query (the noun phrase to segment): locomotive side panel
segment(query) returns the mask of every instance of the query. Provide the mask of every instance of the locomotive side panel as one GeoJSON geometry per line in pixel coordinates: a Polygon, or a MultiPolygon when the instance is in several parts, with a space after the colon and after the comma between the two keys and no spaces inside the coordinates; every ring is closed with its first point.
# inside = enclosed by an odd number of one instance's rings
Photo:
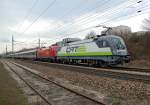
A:
{"type": "Polygon", "coordinates": [[[37,50],[37,58],[41,58],[39,59],[45,58],[49,58],[50,56],[50,49],[48,48],[41,48],[37,50]]]}
{"type": "Polygon", "coordinates": [[[58,46],[52,46],[48,47],[50,48],[49,52],[50,50],[50,57],[54,59],[55,57],[56,59],[58,46]]]}
{"type": "Polygon", "coordinates": [[[80,43],[75,45],[65,46],[60,49],[60,51],[58,51],[57,55],[58,57],[71,56],[69,57],[73,56],[71,57],[78,56],[82,57],[87,56],[105,56],[112,55],[111,48],[109,47],[102,48],[98,48],[98,47],[94,41],[92,41],[88,43],[80,43]]]}
{"type": "Polygon", "coordinates": [[[47,48],[42,48],[37,50],[37,58],[41,60],[45,60],[50,61],[55,60],[57,55],[56,56],[57,52],[57,46],[51,46],[47,48]]]}

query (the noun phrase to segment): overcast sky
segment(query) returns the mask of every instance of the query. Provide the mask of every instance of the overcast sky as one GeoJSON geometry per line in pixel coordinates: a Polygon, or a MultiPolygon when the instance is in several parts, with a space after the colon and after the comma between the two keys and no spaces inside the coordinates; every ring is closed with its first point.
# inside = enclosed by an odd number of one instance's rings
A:
{"type": "Polygon", "coordinates": [[[15,42],[15,51],[24,48],[29,48],[37,46],[38,38],[40,38],[43,45],[47,46],[60,40],[64,38],[71,37],[75,37],[84,38],[86,34],[92,30],[100,33],[101,28],[89,28],[88,30],[78,33],[77,32],[86,28],[100,24],[110,26],[125,25],[130,26],[133,32],[137,31],[141,31],[143,30],[141,26],[143,19],[147,18],[150,10],[150,0],[1,0],[0,7],[0,53],[5,52],[6,44],[7,44],[9,52],[11,49],[11,38],[13,34],[15,42]],[[76,34],[70,34],[75,32],[76,34]],[[139,1],[143,1],[139,3],[139,1]]]}

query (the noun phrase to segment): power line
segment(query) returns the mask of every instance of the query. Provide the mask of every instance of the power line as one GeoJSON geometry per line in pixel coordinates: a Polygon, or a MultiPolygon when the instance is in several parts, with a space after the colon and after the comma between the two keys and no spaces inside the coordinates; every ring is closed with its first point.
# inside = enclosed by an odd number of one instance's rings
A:
{"type": "MultiPolygon", "coordinates": [[[[128,7],[133,5],[133,4],[131,5],[130,5],[126,7],[122,8],[123,11],[125,8],[129,8],[128,7]]],[[[113,13],[120,13],[120,9],[119,9],[115,12],[113,13]]],[[[105,14],[100,16],[103,17],[101,16],[106,17],[108,16],[105,14]]],[[[88,23],[91,23],[91,21],[87,22],[86,21],[86,25],[88,23]]],[[[113,15],[111,13],[108,14],[113,15]]],[[[136,4],[134,4],[134,5],[135,5],[136,4]]],[[[100,17],[99,16],[99,18],[100,18],[100,17]]],[[[93,22],[93,19],[92,20],[93,22]]],[[[80,23],[80,25],[81,25],[81,24],[80,23]]],[[[83,25],[84,25],[84,24],[83,23],[83,25]]]]}
{"type": "Polygon", "coordinates": [[[23,20],[22,24],[18,27],[18,32],[24,24],[25,20],[30,16],[30,14],[38,2],[40,0],[35,0],[35,1],[28,11],[24,19],[23,20]]]}
{"type": "MultiPolygon", "coordinates": [[[[96,27],[96,25],[94,26],[92,26],[78,31],[70,34],[67,34],[67,36],[68,36],[82,32],[90,29],[96,27]]],[[[142,12],[141,10],[140,15],[137,11],[136,14],[135,16],[135,14],[129,17],[132,18],[133,18],[133,17],[141,15],[150,11],[144,12],[143,13],[144,10],[150,9],[150,8],[147,8],[145,9],[144,8],[142,12]]],[[[109,20],[112,21],[114,19],[109,20]]],[[[59,39],[61,38],[56,38],[59,39]]],[[[37,44],[39,44],[38,42],[37,44]]],[[[42,44],[41,42],[40,44],[42,44]]],[[[108,22],[108,21],[107,20],[107,22],[108,22]]],[[[101,24],[101,23],[100,22],[100,24],[101,24]]],[[[45,43],[44,42],[44,44],[45,44],[45,43]]]]}
{"type": "MultiPolygon", "coordinates": [[[[64,18],[64,17],[69,15],[73,10],[77,9],[81,6],[82,6],[80,2],[79,5],[76,6],[72,8],[68,11],[62,16],[61,16],[57,19],[61,19],[64,18]]],[[[57,26],[56,24],[55,28],[59,28],[60,26],[57,26]]],[[[92,9],[92,10],[96,8],[95,7],[93,8],[92,9]]],[[[112,0],[107,0],[107,1],[111,1],[112,0]]],[[[83,8],[86,9],[87,11],[87,8],[83,8]]],[[[86,4],[88,2],[87,0],[86,4]]],[[[64,25],[61,25],[61,27],[62,26],[64,25]]],[[[100,0],[99,2],[101,2],[100,0]]],[[[102,3],[101,5],[103,5],[102,3]]],[[[61,24],[57,24],[59,25],[61,24]]],[[[99,6],[100,6],[100,5],[99,4],[99,6]]],[[[97,9],[97,6],[96,7],[97,9]]],[[[51,24],[51,23],[50,22],[50,24],[51,24]]],[[[49,29],[49,26],[48,27],[49,29]]],[[[105,1],[105,2],[106,2],[106,1],[105,1]]]]}
{"type": "MultiPolygon", "coordinates": [[[[125,15],[124,18],[118,18],[117,19],[113,18],[112,20],[117,20],[118,22],[118,19],[121,20],[119,19],[124,19],[128,18],[126,19],[138,16],[144,14],[146,12],[142,12],[149,9],[150,9],[150,8],[141,8],[141,9],[136,11],[135,14],[129,15],[131,16],[125,15]],[[142,9],[143,9],[143,10],[142,11],[142,9]],[[141,14],[140,15],[140,13],[141,13],[141,14]]],[[[106,23],[110,22],[109,21],[109,20],[105,22],[106,23]]]]}
{"type": "MultiPolygon", "coordinates": [[[[73,7],[72,9],[67,12],[65,13],[67,14],[65,14],[58,19],[60,19],[65,18],[63,17],[68,16],[68,14],[70,14],[73,10],[77,8],[77,10],[79,6],[82,6],[80,2],[79,5],[77,7],[73,7]]],[[[101,4],[101,5],[96,6],[96,8],[95,7],[90,10],[93,10],[97,8],[101,6],[102,5],[103,7],[105,3],[106,4],[108,1],[112,1],[111,0],[107,0],[102,3],[101,4]]],[[[58,27],[56,25],[56,28],[60,28],[62,26],[64,25],[62,25],[58,27]]],[[[85,8],[81,10],[85,10],[84,9],[86,10],[89,8],[85,8]]],[[[97,2],[101,2],[103,1],[99,1],[97,2]]],[[[87,0],[86,4],[88,2],[87,0]]],[[[58,23],[58,25],[59,25],[59,24],[58,23]]]]}
{"type": "MultiPolygon", "coordinates": [[[[112,13],[110,12],[107,13],[109,14],[104,14],[99,17],[97,17],[95,18],[105,17],[112,16],[112,14],[115,15],[120,14],[120,9],[124,11],[124,9],[125,9],[133,5],[134,5],[136,4],[132,4],[125,7],[122,7],[122,6],[119,8],[117,8],[117,11],[113,11],[112,13]]],[[[94,17],[88,20],[90,22],[85,21],[83,22],[90,23],[91,23],[91,21],[95,20],[93,19],[94,17]]]]}
{"type": "MultiPolygon", "coordinates": [[[[30,28],[31,25],[32,27],[32,24],[35,24],[33,23],[39,19],[37,18],[38,19],[34,21],[29,27],[30,28]]],[[[100,5],[102,5],[107,2],[110,0],[105,1],[103,4],[100,5]]],[[[27,29],[28,31],[28,28],[23,32],[24,33],[27,29]]],[[[40,14],[39,18],[41,16],[40,14]]]]}
{"type": "MultiPolygon", "coordinates": [[[[87,18],[94,16],[92,15],[94,12],[96,13],[98,12],[95,12],[96,10],[94,9],[100,9],[96,7],[97,8],[92,8],[92,11],[89,13],[87,13],[89,14],[79,19],[79,21],[81,21],[85,19],[89,19],[87,18]]],[[[99,4],[100,8],[103,7],[105,7],[105,6],[110,0],[108,0],[102,3],[101,4],[100,6],[99,4]],[[104,4],[105,4],[105,5],[104,5],[104,4]]],[[[71,25],[74,23],[72,22],[71,21],[68,25],[70,24],[71,25]]],[[[62,28],[64,26],[59,27],[62,28]]],[[[101,12],[103,11],[98,11],[101,12]]]]}
{"type": "MultiPolygon", "coordinates": [[[[76,34],[87,30],[93,28],[94,26],[90,27],[89,27],[78,31],[70,34],[65,34],[69,36],[70,35],[76,34]]],[[[113,20],[112,18],[111,20],[113,20]]],[[[104,23],[106,23],[105,21],[104,23]]],[[[140,13],[140,10],[139,11],[140,13]]],[[[141,11],[142,13],[142,10],[141,11]]],[[[137,12],[138,12],[138,11],[137,10],[137,12]]],[[[121,17],[120,16],[120,18],[121,18],[121,17]]],[[[109,21],[110,21],[110,20],[109,19],[109,21]]],[[[107,22],[108,22],[108,21],[107,20],[107,22]]]]}
{"type": "MultiPolygon", "coordinates": [[[[132,6],[138,4],[142,2],[142,0],[139,2],[139,1],[133,4],[129,5],[125,7],[123,7],[121,6],[120,8],[116,8],[119,10],[122,9],[123,10],[132,6]]],[[[100,14],[97,14],[98,17],[93,16],[95,17],[92,18],[96,17],[94,18],[99,18],[103,16],[108,16],[106,15],[105,14],[99,17],[98,15],[100,14]]],[[[115,13],[119,13],[119,11],[113,11],[112,10],[113,14],[115,13]]],[[[111,11],[107,11],[109,12],[108,15],[112,15],[112,13],[110,13],[111,11]]],[[[87,21],[83,21],[86,22],[87,24],[87,21]]],[[[148,1],[150,0],[146,0],[148,1]]],[[[92,20],[94,20],[93,18],[92,20]]],[[[136,0],[136,1],[137,1],[138,0],[136,0]]],[[[132,2],[133,2],[133,1],[132,0],[132,2]]],[[[89,22],[89,19],[88,20],[89,22]]],[[[91,19],[90,18],[90,20],[91,20],[91,19]]]]}
{"type": "MultiPolygon", "coordinates": [[[[61,19],[68,15],[69,14],[76,9],[77,9],[81,6],[82,6],[80,2],[77,6],[75,6],[65,13],[63,16],[62,16],[58,18],[61,19]]],[[[87,0],[87,2],[88,2],[88,1],[87,0]]],[[[84,2],[83,1],[83,3],[84,3],[84,2]]]]}
{"type": "MultiPolygon", "coordinates": [[[[75,32],[69,34],[65,34],[69,36],[75,34],[88,30],[95,27],[96,26],[91,26],[93,27],[89,27],[75,32]]],[[[102,23],[99,24],[107,23],[114,20],[115,19],[117,18],[112,18],[114,19],[111,19],[102,23]]],[[[132,15],[132,17],[133,17],[144,14],[146,12],[139,14],[137,14],[139,12],[135,13],[138,15],[133,14],[135,15],[132,15]]],[[[150,9],[149,7],[148,9],[150,9]]],[[[142,11],[141,10],[141,12],[142,12],[142,11]]],[[[127,15],[126,14],[126,16],[127,16],[127,15]]],[[[130,16],[130,18],[131,18],[131,17],[130,16]]]]}
{"type": "MultiPolygon", "coordinates": [[[[84,17],[80,19],[81,20],[74,24],[76,24],[82,22],[84,20],[85,21],[89,19],[89,18],[93,17],[94,19],[94,17],[100,15],[98,14],[95,15],[93,16],[94,15],[90,16],[84,17]],[[85,19],[86,19],[86,20],[85,20],[85,19]]],[[[129,1],[124,1],[123,3],[122,2],[118,5],[120,6],[121,9],[123,7],[121,6],[125,5],[126,2],[128,3],[129,1]],[[123,4],[123,5],[120,5],[121,4],[123,4]]],[[[109,8],[110,7],[106,8],[107,12],[110,12],[108,13],[113,12],[114,12],[114,10],[109,8]],[[107,10],[108,9],[110,10],[107,10]]],[[[61,25],[63,26],[57,27],[60,29],[64,27],[66,25],[61,25]]],[[[67,25],[75,25],[73,24],[75,23],[71,22],[67,25]]],[[[96,12],[97,13],[102,12],[104,10],[96,12]]],[[[104,6],[104,5],[105,4],[101,5],[104,6]]],[[[130,2],[131,2],[132,1],[130,1],[130,2]]],[[[106,3],[107,3],[107,2],[106,1],[106,3]]],[[[116,10],[115,9],[115,11],[116,11],[116,10]]],[[[92,13],[92,12],[91,11],[91,13],[92,13]]],[[[57,29],[57,31],[58,31],[58,30],[57,29]]]]}
{"type": "MultiPolygon", "coordinates": [[[[29,25],[29,27],[25,28],[27,29],[23,31],[25,32],[22,33],[24,33],[36,22],[40,17],[43,13],[41,13],[41,14],[34,22],[29,25]]],[[[47,7],[46,10],[44,12],[48,9],[47,7]]],[[[108,1],[109,0],[107,0],[107,1],[108,1]]],[[[53,3],[54,3],[54,2],[53,1],[53,3]]]]}
{"type": "Polygon", "coordinates": [[[65,34],[67,35],[71,35],[85,31],[92,28],[97,27],[95,26],[90,26],[90,27],[80,30],[70,34],[65,34]]]}
{"type": "MultiPolygon", "coordinates": [[[[81,4],[80,2],[78,5],[72,8],[63,15],[59,17],[58,16],[58,20],[63,18],[71,13],[72,11],[82,5],[81,4]]],[[[56,24],[55,28],[58,28],[56,24]]],[[[56,23],[54,22],[53,22],[54,24],[56,23]]],[[[50,26],[46,27],[49,28],[49,27],[50,26]]],[[[50,22],[49,24],[51,24],[50,22]]],[[[59,23],[58,25],[60,25],[59,23]]]]}
{"type": "MultiPolygon", "coordinates": [[[[97,9],[98,10],[99,8],[96,7],[96,8],[92,8],[93,11],[92,11],[89,14],[79,19],[79,21],[82,21],[82,20],[88,19],[89,17],[92,17],[94,12],[96,13],[102,12],[103,10],[102,11],[97,11],[97,12],[95,12],[96,10],[95,9],[97,9]],[[92,16],[91,15],[92,15],[92,16]],[[88,17],[88,18],[87,17],[88,17]]],[[[101,9],[101,7],[105,7],[106,4],[108,4],[109,1],[111,1],[111,0],[108,0],[102,3],[101,3],[101,5],[99,5],[101,9]],[[104,4],[105,4],[105,5],[104,4]]],[[[71,22],[71,25],[74,24],[71,22]]],[[[108,7],[107,10],[109,7],[108,7]]]]}
{"type": "MultiPolygon", "coordinates": [[[[90,14],[87,15],[88,16],[82,17],[81,19],[83,19],[86,18],[92,15],[91,15],[93,12],[99,9],[99,7],[101,8],[101,7],[105,7],[106,4],[108,4],[111,0],[107,0],[103,2],[102,1],[99,1],[98,3],[100,2],[100,5],[95,6],[93,8],[91,8],[90,12],[91,11],[90,14]],[[95,9],[97,9],[95,10],[95,9]],[[96,7],[96,8],[95,7],[96,7]]],[[[84,9],[87,10],[87,8],[84,9]]]]}
{"type": "MultiPolygon", "coordinates": [[[[121,17],[122,17],[129,16],[128,14],[124,14],[126,15],[116,17],[112,18],[111,19],[104,22],[102,23],[104,24],[112,20],[116,19],[116,21],[119,17],[121,19],[121,17]]],[[[145,8],[142,8],[144,7],[140,8],[134,11],[135,13],[135,14],[140,12],[143,12],[141,10],[145,8]]],[[[133,14],[130,15],[133,16],[131,15],[135,15],[133,14]]],[[[150,4],[146,5],[147,6],[150,4]]],[[[88,21],[88,23],[89,23],[89,22],[88,21]]]]}
{"type": "Polygon", "coordinates": [[[35,20],[24,30],[22,34],[24,34],[36,21],[49,9],[52,5],[53,7],[53,5],[56,1],[57,0],[53,0],[52,3],[51,1],[47,8],[45,8],[35,20]]]}

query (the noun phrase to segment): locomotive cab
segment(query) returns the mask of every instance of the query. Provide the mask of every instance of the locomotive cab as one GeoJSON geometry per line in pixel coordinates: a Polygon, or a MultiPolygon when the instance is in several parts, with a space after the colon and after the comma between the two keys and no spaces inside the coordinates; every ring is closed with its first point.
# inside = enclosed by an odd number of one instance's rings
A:
{"type": "Polygon", "coordinates": [[[118,36],[112,35],[102,35],[104,36],[99,36],[99,37],[96,42],[96,43],[99,48],[103,48],[107,47],[111,48],[112,55],[113,59],[119,59],[114,61],[117,61],[118,63],[123,62],[128,62],[130,61],[130,57],[128,53],[128,51],[124,42],[122,38],[118,36]]]}
{"type": "Polygon", "coordinates": [[[110,38],[108,38],[112,51],[114,56],[116,56],[120,57],[120,61],[123,62],[129,62],[130,61],[130,57],[128,53],[127,47],[126,47],[125,43],[121,37],[112,35],[111,34],[110,38]]]}
{"type": "Polygon", "coordinates": [[[112,42],[111,46],[115,51],[116,49],[115,55],[119,55],[119,56],[123,55],[127,55],[127,51],[124,41],[123,42],[122,38],[118,37],[112,37],[110,41],[111,44],[112,42]]]}

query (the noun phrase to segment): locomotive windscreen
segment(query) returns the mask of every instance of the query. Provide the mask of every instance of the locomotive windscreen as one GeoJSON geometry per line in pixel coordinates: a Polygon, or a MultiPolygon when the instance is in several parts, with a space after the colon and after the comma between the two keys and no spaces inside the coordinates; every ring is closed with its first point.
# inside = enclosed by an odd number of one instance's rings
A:
{"type": "Polygon", "coordinates": [[[120,49],[125,49],[125,45],[122,39],[118,38],[112,38],[112,40],[117,49],[122,50],[120,49]]]}

